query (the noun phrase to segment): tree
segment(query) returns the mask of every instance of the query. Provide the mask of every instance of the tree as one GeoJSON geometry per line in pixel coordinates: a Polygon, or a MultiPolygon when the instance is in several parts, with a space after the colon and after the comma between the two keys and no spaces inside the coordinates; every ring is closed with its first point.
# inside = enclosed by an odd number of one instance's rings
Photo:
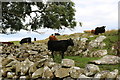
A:
{"type": "Polygon", "coordinates": [[[76,26],[75,17],[74,19],[75,14],[74,3],[72,2],[49,2],[46,4],[45,4],[41,2],[2,2],[2,28],[1,26],[2,33],[6,34],[8,32],[7,30],[11,31],[10,32],[10,33],[14,33],[21,30],[21,29],[28,30],[26,31],[30,30],[34,31],[42,27],[45,28],[58,29],[62,29],[62,26],[64,26],[68,28],[74,28],[76,26]],[[36,7],[36,10],[33,10],[34,7],[36,7]],[[32,16],[33,12],[36,15],[32,16]],[[29,17],[29,21],[28,19],[29,17]]]}

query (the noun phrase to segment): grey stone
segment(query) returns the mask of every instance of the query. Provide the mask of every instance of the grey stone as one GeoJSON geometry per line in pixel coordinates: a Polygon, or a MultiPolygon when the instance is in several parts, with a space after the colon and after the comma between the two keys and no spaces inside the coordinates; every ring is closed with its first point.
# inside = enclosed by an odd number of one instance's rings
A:
{"type": "Polygon", "coordinates": [[[47,66],[51,68],[55,65],[57,64],[55,62],[51,62],[47,61],[48,62],[45,62],[44,66],[47,66]]]}
{"type": "Polygon", "coordinates": [[[17,76],[21,71],[21,62],[18,61],[15,66],[16,66],[16,71],[15,69],[17,76]]]}
{"type": "Polygon", "coordinates": [[[70,69],[68,68],[61,68],[55,71],[55,76],[59,78],[63,78],[69,76],[70,74],[69,75],[70,69]]]}
{"type": "Polygon", "coordinates": [[[15,74],[14,72],[7,72],[7,78],[12,78],[16,75],[15,74]]]}
{"type": "Polygon", "coordinates": [[[90,53],[91,56],[89,57],[101,57],[107,55],[107,50],[100,50],[90,53]]]}
{"type": "Polygon", "coordinates": [[[94,78],[100,78],[98,79],[102,78],[106,78],[108,73],[111,71],[102,71],[100,72],[96,74],[95,74],[94,78]]]}
{"type": "Polygon", "coordinates": [[[24,80],[29,79],[29,76],[20,76],[19,78],[20,80],[24,80]]]}
{"type": "Polygon", "coordinates": [[[3,58],[1,56],[0,58],[0,69],[2,66],[2,62],[3,58]]]}
{"type": "Polygon", "coordinates": [[[86,50],[86,51],[82,53],[84,57],[88,56],[89,54],[89,49],[86,50]]]}
{"type": "Polygon", "coordinates": [[[79,76],[79,79],[86,79],[87,80],[91,78],[92,77],[87,77],[87,76],[83,74],[79,76]]]}
{"type": "Polygon", "coordinates": [[[28,53],[33,55],[34,54],[38,54],[38,52],[36,51],[28,51],[28,53]]]}
{"type": "Polygon", "coordinates": [[[47,66],[45,66],[43,70],[43,74],[42,78],[45,78],[50,79],[54,77],[52,70],[47,66]]]}
{"type": "Polygon", "coordinates": [[[15,64],[19,61],[15,60],[13,61],[12,61],[5,66],[8,67],[12,67],[13,65],[17,65],[15,64]]]}
{"type": "Polygon", "coordinates": [[[105,38],[106,40],[106,36],[100,36],[96,38],[97,43],[98,42],[102,42],[105,38]]]}
{"type": "Polygon", "coordinates": [[[102,58],[98,60],[90,61],[91,63],[100,64],[116,64],[120,63],[120,57],[112,55],[107,55],[102,58]]]}
{"type": "Polygon", "coordinates": [[[106,46],[106,44],[102,42],[100,45],[100,48],[102,48],[106,46]]]}
{"type": "Polygon", "coordinates": [[[120,80],[120,75],[117,75],[116,80],[120,80]]]}
{"type": "Polygon", "coordinates": [[[73,54],[78,55],[82,53],[82,50],[78,50],[80,51],[77,51],[73,54]]]}
{"type": "Polygon", "coordinates": [[[99,67],[97,65],[91,64],[87,64],[85,68],[85,72],[86,76],[91,76],[95,74],[100,71],[99,67]]]}
{"type": "Polygon", "coordinates": [[[116,70],[110,72],[107,74],[107,78],[116,78],[118,74],[119,70],[118,72],[118,69],[114,69],[116,70]]]}
{"type": "Polygon", "coordinates": [[[75,66],[75,64],[74,60],[68,59],[62,59],[61,65],[65,67],[70,67],[75,66]]]}
{"type": "Polygon", "coordinates": [[[40,68],[42,66],[43,66],[46,61],[46,59],[40,59],[39,61],[35,62],[35,65],[40,68]]]}
{"type": "Polygon", "coordinates": [[[7,58],[6,58],[2,60],[2,66],[5,66],[12,61],[13,61],[13,59],[7,58]]]}
{"type": "Polygon", "coordinates": [[[77,67],[71,67],[70,70],[70,76],[73,78],[80,78],[78,77],[82,74],[84,74],[84,69],[77,67]]]}
{"type": "Polygon", "coordinates": [[[53,73],[54,72],[62,67],[60,64],[58,64],[54,65],[51,69],[53,73]]]}
{"type": "Polygon", "coordinates": [[[88,47],[90,49],[95,47],[99,47],[100,46],[102,41],[107,37],[104,36],[100,36],[98,37],[94,40],[90,41],[88,47]]]}
{"type": "Polygon", "coordinates": [[[32,78],[35,78],[42,77],[44,69],[42,68],[37,69],[32,75],[32,78]]]}
{"type": "Polygon", "coordinates": [[[34,73],[37,69],[37,64],[34,63],[34,64],[30,66],[29,71],[30,76],[33,72],[34,73]]]}
{"type": "Polygon", "coordinates": [[[81,38],[81,43],[80,43],[82,46],[86,44],[86,40],[87,42],[88,38],[81,38]]]}
{"type": "Polygon", "coordinates": [[[0,46],[0,53],[4,52],[3,51],[3,46],[0,46]]]}
{"type": "Polygon", "coordinates": [[[67,77],[62,80],[74,80],[74,79],[70,77],[67,77]]]}
{"type": "Polygon", "coordinates": [[[26,60],[22,62],[21,63],[21,69],[20,67],[21,71],[21,75],[25,75],[28,71],[32,64],[33,65],[35,63],[31,62],[27,57],[26,60]]]}
{"type": "Polygon", "coordinates": [[[117,78],[118,72],[118,70],[116,69],[110,72],[111,71],[102,71],[96,74],[95,74],[94,78],[102,78],[113,79],[117,78]]]}
{"type": "Polygon", "coordinates": [[[86,42],[88,39],[89,38],[81,38],[81,42],[86,42]]]}

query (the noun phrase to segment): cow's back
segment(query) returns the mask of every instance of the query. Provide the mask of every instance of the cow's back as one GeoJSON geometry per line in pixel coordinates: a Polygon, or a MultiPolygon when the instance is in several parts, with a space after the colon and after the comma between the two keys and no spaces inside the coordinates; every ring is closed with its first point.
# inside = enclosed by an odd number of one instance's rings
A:
{"type": "Polygon", "coordinates": [[[23,38],[20,42],[20,44],[27,43],[31,43],[31,38],[29,37],[27,38],[23,38]]]}
{"type": "Polygon", "coordinates": [[[48,43],[48,50],[55,51],[66,51],[68,46],[67,40],[53,40],[55,41],[49,40],[48,43]]]}
{"type": "Polygon", "coordinates": [[[98,35],[100,33],[105,33],[105,26],[101,27],[97,27],[95,30],[95,34],[98,35]]]}

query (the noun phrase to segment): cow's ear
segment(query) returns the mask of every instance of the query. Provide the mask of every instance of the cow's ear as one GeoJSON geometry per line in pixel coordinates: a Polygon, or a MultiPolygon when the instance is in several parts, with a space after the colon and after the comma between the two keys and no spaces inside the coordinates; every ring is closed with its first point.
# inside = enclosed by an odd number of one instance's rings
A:
{"type": "Polygon", "coordinates": [[[102,26],[105,28],[107,26],[102,26]]]}
{"type": "Polygon", "coordinates": [[[70,37],[69,40],[72,40],[70,37]]]}

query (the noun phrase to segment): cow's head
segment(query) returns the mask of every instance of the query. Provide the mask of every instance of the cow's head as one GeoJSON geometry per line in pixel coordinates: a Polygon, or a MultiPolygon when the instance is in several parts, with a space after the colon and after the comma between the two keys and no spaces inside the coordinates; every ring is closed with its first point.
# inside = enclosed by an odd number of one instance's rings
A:
{"type": "Polygon", "coordinates": [[[104,28],[107,26],[102,26],[104,28]]]}
{"type": "Polygon", "coordinates": [[[70,46],[74,46],[74,43],[72,39],[70,39],[72,38],[68,39],[68,43],[70,46]]]}

